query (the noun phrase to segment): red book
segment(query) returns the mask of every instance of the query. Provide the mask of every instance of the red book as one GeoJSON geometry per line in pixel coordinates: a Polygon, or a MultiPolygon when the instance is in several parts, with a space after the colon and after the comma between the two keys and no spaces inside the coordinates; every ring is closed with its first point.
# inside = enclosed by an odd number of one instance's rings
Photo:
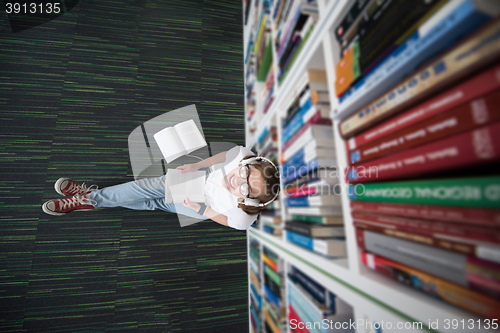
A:
{"type": "Polygon", "coordinates": [[[398,216],[402,216],[440,221],[464,224],[473,224],[478,226],[493,227],[500,227],[500,209],[491,209],[447,206],[413,205],[411,204],[400,204],[369,202],[362,202],[350,201],[350,206],[352,211],[358,211],[371,213],[388,214],[398,216]]]}
{"type": "Polygon", "coordinates": [[[307,123],[304,124],[287,142],[283,144],[282,151],[283,152],[287,150],[311,125],[317,124],[320,125],[320,124],[325,125],[331,125],[332,123],[331,119],[327,118],[322,118],[321,116],[321,112],[322,111],[318,110],[313,117],[310,118],[307,123]]]}
{"type": "Polygon", "coordinates": [[[308,187],[300,189],[299,189],[296,191],[288,194],[287,197],[289,198],[293,198],[307,196],[315,195],[317,192],[317,188],[313,187],[308,187]]]}
{"type": "Polygon", "coordinates": [[[472,226],[457,225],[432,221],[417,220],[397,217],[353,212],[354,226],[361,229],[364,229],[383,234],[452,251],[474,256],[482,259],[500,263],[500,248],[499,244],[500,236],[500,231],[496,231],[489,228],[476,228],[472,226]]]}
{"type": "Polygon", "coordinates": [[[426,273],[446,280],[458,285],[473,289],[491,297],[500,298],[500,264],[461,253],[455,253],[430,246],[419,244],[414,244],[414,242],[374,232],[366,229],[356,228],[356,239],[358,247],[363,250],[373,252],[378,255],[382,256],[426,273]],[[451,253],[454,258],[451,262],[449,259],[451,253]],[[377,234],[381,236],[373,236],[377,234]]]}
{"type": "Polygon", "coordinates": [[[290,324],[290,326],[295,332],[300,333],[309,333],[309,331],[306,327],[306,323],[302,320],[291,305],[289,305],[288,308],[289,311],[288,316],[290,324]]]}
{"type": "Polygon", "coordinates": [[[455,305],[485,318],[496,319],[500,318],[500,301],[476,292],[467,288],[459,286],[450,282],[388,259],[383,257],[366,252],[362,252],[361,257],[363,264],[371,269],[379,272],[413,288],[439,298],[451,304],[455,305]]]}
{"type": "Polygon", "coordinates": [[[436,221],[432,221],[386,215],[357,212],[352,212],[352,217],[355,221],[373,225],[377,225],[396,230],[403,230],[427,235],[431,235],[439,239],[448,239],[453,238],[456,240],[463,240],[471,243],[484,242],[496,245],[500,245],[500,229],[494,229],[461,224],[445,223],[436,221]]]}
{"type": "Polygon", "coordinates": [[[433,116],[423,121],[391,134],[381,139],[365,145],[364,146],[348,153],[349,164],[358,164],[403,150],[471,130],[480,126],[500,120],[500,112],[497,111],[500,104],[500,89],[496,91],[485,96],[482,96],[467,103],[462,104],[447,111],[433,116]]]}
{"type": "Polygon", "coordinates": [[[347,151],[356,149],[404,128],[417,123],[431,116],[462,104],[500,88],[500,65],[495,66],[468,80],[412,108],[377,125],[346,141],[346,145],[347,151]]]}
{"type": "Polygon", "coordinates": [[[500,159],[500,123],[496,123],[475,130],[404,151],[387,156],[360,165],[349,167],[346,173],[348,182],[357,183],[416,176],[450,169],[477,165],[489,161],[494,161],[500,159]]]}

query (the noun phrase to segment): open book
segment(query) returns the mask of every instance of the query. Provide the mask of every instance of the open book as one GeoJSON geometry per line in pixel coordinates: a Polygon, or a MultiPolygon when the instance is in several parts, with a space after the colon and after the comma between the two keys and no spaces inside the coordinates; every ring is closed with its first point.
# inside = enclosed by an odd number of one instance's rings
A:
{"type": "Polygon", "coordinates": [[[168,127],[154,134],[153,136],[168,164],[177,158],[203,147],[207,145],[205,140],[200,131],[193,120],[192,119],[180,123],[172,127],[168,127]]]}
{"type": "Polygon", "coordinates": [[[168,169],[166,174],[165,191],[165,199],[166,203],[182,203],[187,196],[191,202],[205,202],[204,191],[205,189],[206,171],[199,171],[182,173],[182,170],[172,169],[168,169]]]}

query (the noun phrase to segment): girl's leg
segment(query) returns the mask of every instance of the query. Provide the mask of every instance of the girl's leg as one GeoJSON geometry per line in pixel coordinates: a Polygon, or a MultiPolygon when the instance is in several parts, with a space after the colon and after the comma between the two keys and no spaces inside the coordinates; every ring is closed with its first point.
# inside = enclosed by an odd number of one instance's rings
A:
{"type": "Polygon", "coordinates": [[[85,195],[86,198],[93,200],[97,203],[95,207],[122,207],[139,210],[149,210],[160,209],[161,203],[162,201],[165,206],[165,176],[142,179],[104,188],[99,190],[93,191],[85,195]]]}
{"type": "Polygon", "coordinates": [[[104,188],[100,190],[93,191],[86,194],[86,198],[96,201],[97,203],[96,207],[123,207],[136,210],[152,210],[159,209],[165,211],[179,214],[194,218],[203,220],[208,219],[193,210],[182,205],[182,203],[165,203],[165,176],[154,178],[148,178],[137,181],[133,181],[122,184],[104,188]]]}

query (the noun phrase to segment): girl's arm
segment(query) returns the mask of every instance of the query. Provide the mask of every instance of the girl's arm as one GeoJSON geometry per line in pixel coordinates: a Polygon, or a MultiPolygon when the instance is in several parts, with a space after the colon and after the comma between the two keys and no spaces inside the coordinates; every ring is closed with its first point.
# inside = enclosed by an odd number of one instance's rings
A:
{"type": "Polygon", "coordinates": [[[209,207],[208,206],[203,215],[220,224],[226,226],[228,226],[228,217],[215,211],[209,207]]]}
{"type": "Polygon", "coordinates": [[[201,161],[196,163],[183,165],[176,168],[177,169],[183,170],[182,173],[189,172],[193,172],[199,170],[199,169],[209,167],[215,164],[224,162],[226,158],[226,151],[220,153],[201,161]]]}
{"type": "MultiPolygon", "coordinates": [[[[226,226],[228,226],[228,221],[227,216],[226,216],[215,211],[209,207],[207,207],[205,211],[206,212],[201,212],[199,213],[204,215],[203,216],[207,217],[220,224],[226,226]]],[[[183,203],[184,206],[192,209],[197,212],[200,208],[202,206],[198,203],[189,201],[189,198],[186,198],[183,203]]]]}

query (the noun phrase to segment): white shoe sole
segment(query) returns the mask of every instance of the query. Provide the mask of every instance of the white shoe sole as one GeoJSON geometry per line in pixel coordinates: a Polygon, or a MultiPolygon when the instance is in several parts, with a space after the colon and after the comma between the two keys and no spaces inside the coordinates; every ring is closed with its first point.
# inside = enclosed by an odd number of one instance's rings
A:
{"type": "MultiPolygon", "coordinates": [[[[62,213],[53,211],[48,208],[48,203],[53,200],[51,200],[46,202],[42,205],[42,210],[47,214],[55,216],[59,216],[67,214],[68,213],[62,213]]],[[[89,211],[94,209],[92,208],[90,209],[76,209],[72,211],[89,211]]]]}
{"type": "MultiPolygon", "coordinates": [[[[67,178],[60,178],[55,182],[54,187],[55,191],[59,194],[63,196],[65,196],[65,195],[61,190],[60,188],[62,183],[67,180],[70,180],[67,178]]],[[[62,214],[64,214],[63,212],[62,214]]]]}

